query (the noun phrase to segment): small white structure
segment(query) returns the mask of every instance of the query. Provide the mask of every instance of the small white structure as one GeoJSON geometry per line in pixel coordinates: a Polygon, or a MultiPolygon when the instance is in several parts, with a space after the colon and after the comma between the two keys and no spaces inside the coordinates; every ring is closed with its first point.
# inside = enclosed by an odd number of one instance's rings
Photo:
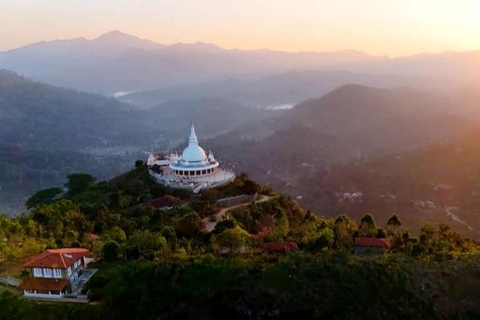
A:
{"type": "Polygon", "coordinates": [[[224,185],[232,182],[235,178],[235,172],[231,169],[221,168],[219,163],[215,158],[211,150],[207,155],[204,149],[199,146],[193,122],[192,121],[188,147],[183,150],[181,157],[176,152],[169,155],[163,155],[152,153],[147,160],[147,164],[150,174],[157,182],[173,188],[179,188],[191,190],[192,192],[197,193],[202,189],[212,188],[224,185]]]}
{"type": "Polygon", "coordinates": [[[348,201],[354,202],[359,201],[363,201],[363,193],[361,192],[356,192],[350,193],[344,192],[346,193],[337,193],[337,197],[339,198],[339,202],[348,201]]]}

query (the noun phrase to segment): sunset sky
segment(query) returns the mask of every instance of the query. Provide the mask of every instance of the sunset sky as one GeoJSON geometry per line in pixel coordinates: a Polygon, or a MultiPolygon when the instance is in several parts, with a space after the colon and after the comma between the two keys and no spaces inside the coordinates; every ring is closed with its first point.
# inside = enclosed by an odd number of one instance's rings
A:
{"type": "Polygon", "coordinates": [[[39,41],[83,37],[91,39],[111,30],[117,30],[166,44],[181,42],[210,42],[226,48],[254,49],[265,48],[292,51],[330,51],[346,49],[357,49],[371,54],[394,56],[428,52],[480,50],[480,1],[468,0],[301,0],[174,0],[64,0],[60,1],[38,0],[0,0],[0,50],[6,50],[39,41]]]}

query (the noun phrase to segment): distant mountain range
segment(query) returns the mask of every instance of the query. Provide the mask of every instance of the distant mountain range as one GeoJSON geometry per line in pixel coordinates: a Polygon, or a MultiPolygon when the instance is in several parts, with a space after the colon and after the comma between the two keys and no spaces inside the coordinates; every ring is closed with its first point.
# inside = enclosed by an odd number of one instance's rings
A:
{"type": "Polygon", "coordinates": [[[472,84],[480,78],[480,52],[450,53],[393,58],[373,56],[353,50],[346,50],[334,52],[300,52],[294,53],[269,50],[227,50],[211,44],[201,43],[165,45],[142,39],[116,31],[112,31],[92,40],[82,38],[38,43],[0,53],[0,68],[6,68],[46,83],[106,94],[117,92],[133,92],[216,81],[222,81],[226,78],[243,79],[262,78],[270,75],[294,71],[321,70],[339,70],[360,73],[413,77],[436,77],[452,79],[459,85],[472,84]]]}
{"type": "Polygon", "coordinates": [[[292,71],[254,79],[241,79],[231,78],[218,81],[156,89],[123,95],[118,99],[145,108],[149,108],[157,104],[170,100],[211,98],[216,99],[222,99],[260,108],[270,108],[287,104],[295,104],[308,99],[321,97],[327,93],[343,85],[350,84],[359,84],[379,88],[410,87],[433,91],[437,88],[454,85],[446,79],[439,80],[434,78],[401,76],[366,74],[343,71],[292,71]]]}
{"type": "MultiPolygon", "coordinates": [[[[370,156],[393,151],[412,149],[433,142],[465,133],[480,120],[480,117],[472,105],[480,105],[480,98],[475,101],[473,93],[470,104],[459,103],[452,97],[447,98],[408,88],[379,89],[358,85],[344,85],[332,91],[318,99],[310,99],[298,104],[292,109],[283,111],[278,117],[249,125],[243,128],[237,135],[237,139],[252,140],[259,137],[267,137],[279,131],[293,130],[297,128],[308,129],[312,132],[324,136],[329,136],[348,141],[350,146],[348,154],[343,155],[349,157],[355,155],[359,157],[370,156]]],[[[285,150],[290,150],[302,143],[311,143],[313,135],[305,134],[305,138],[295,142],[296,146],[290,146],[285,150]]],[[[265,145],[266,150],[270,147],[265,145]]]]}
{"type": "Polygon", "coordinates": [[[46,54],[53,54],[79,56],[83,55],[96,56],[94,55],[109,56],[122,54],[126,51],[133,49],[146,50],[154,50],[164,48],[164,45],[148,40],[140,39],[137,37],[126,34],[119,31],[111,31],[92,40],[88,40],[85,38],[80,38],[69,40],[64,40],[46,41],[35,43],[15,49],[6,52],[10,54],[29,54],[33,53],[46,54]]]}
{"type": "Polygon", "coordinates": [[[129,116],[129,106],[111,98],[50,86],[21,77],[12,72],[0,69],[0,142],[30,147],[70,149],[79,150],[86,147],[101,146],[115,139],[121,128],[128,128],[129,116]]]}

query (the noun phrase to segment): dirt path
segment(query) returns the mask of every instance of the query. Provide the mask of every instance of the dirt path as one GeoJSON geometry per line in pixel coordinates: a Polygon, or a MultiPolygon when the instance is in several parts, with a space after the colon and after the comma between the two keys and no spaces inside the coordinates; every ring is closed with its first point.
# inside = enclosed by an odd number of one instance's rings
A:
{"type": "MultiPolygon", "coordinates": [[[[224,208],[221,209],[215,216],[215,221],[210,221],[209,217],[204,218],[203,221],[205,224],[208,232],[212,231],[215,227],[218,221],[220,221],[225,215],[227,211],[237,208],[246,206],[250,204],[250,202],[246,202],[248,203],[244,203],[224,208]]],[[[271,199],[271,196],[262,195],[259,199],[255,201],[255,203],[259,203],[267,201],[271,199]]]]}

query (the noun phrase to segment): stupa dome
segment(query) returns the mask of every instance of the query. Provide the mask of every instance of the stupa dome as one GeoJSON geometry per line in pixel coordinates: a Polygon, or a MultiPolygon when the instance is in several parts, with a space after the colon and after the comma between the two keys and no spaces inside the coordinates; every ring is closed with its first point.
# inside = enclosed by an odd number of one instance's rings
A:
{"type": "Polygon", "coordinates": [[[191,128],[191,132],[189,140],[189,144],[183,151],[182,156],[182,160],[189,163],[194,162],[203,162],[207,161],[207,158],[206,153],[203,148],[201,148],[198,144],[198,140],[196,136],[194,125],[192,122],[191,128]]]}

